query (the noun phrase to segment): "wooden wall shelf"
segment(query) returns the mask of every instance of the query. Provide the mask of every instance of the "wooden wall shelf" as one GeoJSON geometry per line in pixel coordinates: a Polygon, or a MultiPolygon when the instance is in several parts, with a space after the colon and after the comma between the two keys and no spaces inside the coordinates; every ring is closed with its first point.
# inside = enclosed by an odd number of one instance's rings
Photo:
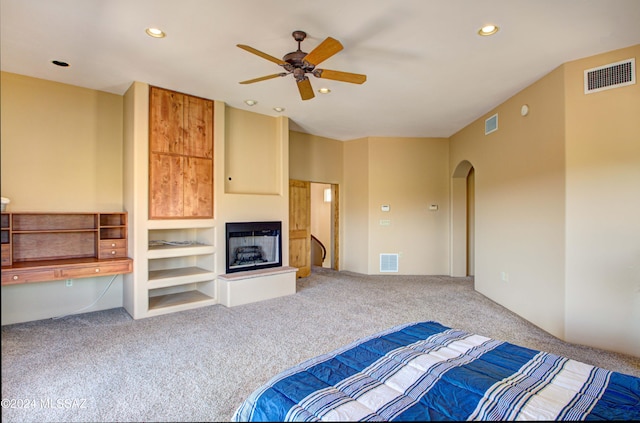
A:
{"type": "Polygon", "coordinates": [[[18,213],[2,213],[0,225],[1,235],[2,285],[29,283],[129,273],[133,270],[133,261],[127,256],[127,212],[107,213],[64,213],[20,212],[18,213]]]}

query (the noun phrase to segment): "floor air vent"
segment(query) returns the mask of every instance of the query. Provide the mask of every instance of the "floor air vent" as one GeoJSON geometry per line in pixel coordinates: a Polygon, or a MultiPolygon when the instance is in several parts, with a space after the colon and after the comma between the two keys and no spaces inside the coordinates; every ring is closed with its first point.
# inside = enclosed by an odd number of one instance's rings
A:
{"type": "Polygon", "coordinates": [[[398,254],[380,254],[380,272],[398,272],[398,254]]]}
{"type": "Polygon", "coordinates": [[[587,94],[628,85],[635,84],[635,58],[631,58],[626,60],[590,69],[584,71],[584,86],[585,94],[587,94]]]}

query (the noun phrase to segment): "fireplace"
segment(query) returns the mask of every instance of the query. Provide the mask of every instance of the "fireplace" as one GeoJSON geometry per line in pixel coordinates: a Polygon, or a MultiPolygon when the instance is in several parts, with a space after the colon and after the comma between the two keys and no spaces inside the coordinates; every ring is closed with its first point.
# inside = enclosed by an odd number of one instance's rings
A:
{"type": "Polygon", "coordinates": [[[230,273],[282,266],[282,256],[281,221],[269,221],[267,222],[226,222],[226,273],[230,273]]]}

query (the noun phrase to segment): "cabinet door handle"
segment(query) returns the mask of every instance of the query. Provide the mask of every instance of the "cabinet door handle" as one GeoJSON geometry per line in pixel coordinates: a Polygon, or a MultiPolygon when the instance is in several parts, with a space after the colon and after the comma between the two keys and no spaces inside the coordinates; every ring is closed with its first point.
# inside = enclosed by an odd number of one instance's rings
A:
{"type": "Polygon", "coordinates": [[[96,268],[95,271],[97,273],[101,272],[100,271],[100,268],[96,268]]]}
{"type": "Polygon", "coordinates": [[[114,251],[113,249],[111,252],[112,255],[115,255],[116,253],[115,249],[114,251]]]}
{"type": "Polygon", "coordinates": [[[117,244],[113,243],[112,242],[111,247],[116,247],[116,245],[117,244]]]}
{"type": "Polygon", "coordinates": [[[14,280],[18,280],[19,278],[19,276],[17,275],[15,275],[11,278],[14,280]]]}

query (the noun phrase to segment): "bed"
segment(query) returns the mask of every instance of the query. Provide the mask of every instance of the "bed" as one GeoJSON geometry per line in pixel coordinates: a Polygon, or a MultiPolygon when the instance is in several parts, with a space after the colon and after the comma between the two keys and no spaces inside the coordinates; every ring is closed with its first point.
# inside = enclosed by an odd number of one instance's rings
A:
{"type": "Polygon", "coordinates": [[[279,374],[251,394],[233,414],[233,421],[315,421],[322,420],[345,421],[516,420],[576,420],[595,419],[618,420],[640,420],[640,378],[596,367],[570,359],[447,327],[432,321],[403,324],[359,340],[338,350],[313,358],[279,374]]]}

